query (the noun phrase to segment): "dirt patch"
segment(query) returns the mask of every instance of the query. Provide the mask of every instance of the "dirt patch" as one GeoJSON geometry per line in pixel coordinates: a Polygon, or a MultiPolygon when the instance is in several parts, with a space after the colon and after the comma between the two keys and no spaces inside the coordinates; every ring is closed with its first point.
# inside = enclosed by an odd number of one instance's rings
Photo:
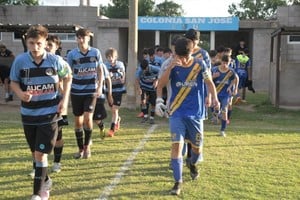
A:
{"type": "Polygon", "coordinates": [[[252,104],[239,104],[241,105],[237,105],[233,106],[236,107],[242,110],[250,112],[254,112],[255,110],[254,105],[252,104]]]}

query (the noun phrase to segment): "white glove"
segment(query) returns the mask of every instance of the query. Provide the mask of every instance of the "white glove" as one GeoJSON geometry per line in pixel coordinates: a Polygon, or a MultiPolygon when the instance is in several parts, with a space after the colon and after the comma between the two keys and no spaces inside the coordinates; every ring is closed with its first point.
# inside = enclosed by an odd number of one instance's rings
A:
{"type": "Polygon", "coordinates": [[[162,98],[158,97],[156,100],[155,112],[156,114],[157,115],[161,117],[165,117],[167,114],[166,115],[167,107],[164,103],[164,100],[162,98]]]}

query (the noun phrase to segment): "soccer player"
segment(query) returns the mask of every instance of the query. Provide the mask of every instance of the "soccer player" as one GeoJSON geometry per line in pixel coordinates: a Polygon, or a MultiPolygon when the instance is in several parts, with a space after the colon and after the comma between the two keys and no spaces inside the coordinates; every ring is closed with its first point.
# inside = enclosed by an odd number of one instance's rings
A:
{"type": "MultiPolygon", "coordinates": [[[[0,76],[1,80],[4,85],[5,96],[5,100],[6,102],[11,101],[13,101],[13,95],[11,91],[10,84],[9,76],[10,74],[10,65],[8,66],[0,63],[0,76]]],[[[1,43],[0,46],[0,57],[9,58],[15,59],[13,58],[15,57],[13,53],[13,52],[8,49],[7,49],[5,45],[1,43]]]]}
{"type": "Polygon", "coordinates": [[[162,98],[162,88],[164,87],[170,82],[172,93],[170,99],[169,123],[171,134],[172,145],[171,154],[171,161],[175,183],[171,191],[171,195],[179,195],[181,191],[183,164],[182,151],[185,139],[192,144],[192,152],[191,158],[189,161],[190,175],[193,180],[199,178],[199,172],[196,165],[197,164],[203,149],[203,141],[204,137],[203,128],[203,120],[205,117],[205,89],[206,85],[212,96],[213,105],[219,108],[219,104],[215,87],[211,77],[211,73],[203,60],[192,57],[193,43],[190,39],[184,38],[180,38],[176,40],[175,51],[176,54],[170,65],[162,75],[158,83],[157,92],[156,107],[155,111],[158,116],[164,116],[165,114],[166,107],[162,98]]]}
{"type": "Polygon", "coordinates": [[[154,124],[155,107],[156,95],[156,89],[158,81],[158,74],[160,70],[160,68],[149,64],[148,60],[145,59],[141,61],[140,67],[137,73],[136,74],[136,80],[137,78],[136,85],[137,89],[141,97],[142,110],[143,114],[143,118],[141,122],[144,123],[148,121],[149,105],[151,105],[151,107],[149,121],[150,124],[154,124]]]}
{"type": "MultiPolygon", "coordinates": [[[[218,98],[220,102],[221,112],[221,123],[220,136],[226,137],[225,131],[227,124],[228,112],[228,108],[232,95],[236,95],[237,94],[238,84],[238,76],[235,72],[234,69],[229,67],[229,65],[231,61],[231,57],[228,55],[223,55],[221,59],[221,65],[217,66],[212,69],[212,77],[215,84],[218,95],[218,98]]],[[[216,116],[217,118],[220,116],[216,116]]],[[[215,112],[218,113],[220,112],[215,112]]]]}
{"type": "Polygon", "coordinates": [[[124,63],[118,60],[117,61],[118,55],[118,54],[117,50],[113,48],[108,48],[110,49],[106,50],[105,55],[107,60],[105,63],[106,67],[109,72],[112,84],[112,91],[113,103],[111,107],[112,116],[111,125],[109,130],[107,134],[109,137],[113,137],[116,131],[118,131],[120,128],[121,117],[119,115],[119,109],[121,105],[122,100],[122,96],[125,92],[126,94],[125,79],[125,68],[124,63]]]}
{"type": "MultiPolygon", "coordinates": [[[[66,109],[62,111],[61,116],[62,114],[62,119],[58,121],[58,134],[54,149],[54,160],[52,170],[52,172],[60,172],[61,170],[61,159],[63,150],[64,142],[62,136],[62,132],[63,126],[69,125],[68,124],[68,120],[67,116],[68,112],[67,107],[66,109]]],[[[49,35],[47,39],[47,45],[46,50],[51,53],[57,55],[58,49],[61,49],[61,42],[59,37],[55,35],[49,35]]],[[[64,90],[62,82],[60,82],[60,91],[62,91],[64,90]]],[[[67,89],[70,89],[70,86],[68,86],[67,89]]],[[[67,61],[66,64],[68,64],[67,61]]]]}
{"type": "Polygon", "coordinates": [[[89,44],[91,33],[88,29],[80,28],[76,33],[78,47],[70,51],[67,56],[67,61],[71,67],[73,71],[73,78],[71,88],[71,98],[73,113],[75,117],[75,132],[77,144],[79,150],[74,156],[75,159],[85,158],[89,158],[91,155],[90,143],[92,135],[93,125],[93,113],[95,106],[97,97],[102,94],[103,76],[103,70],[101,64],[103,63],[100,51],[99,49],[91,47],[89,44]]]}
{"type": "MultiPolygon", "coordinates": [[[[193,57],[200,59],[202,59],[205,63],[210,72],[211,68],[211,62],[209,54],[207,51],[199,46],[200,38],[200,32],[195,30],[196,29],[188,29],[184,36],[189,39],[193,41],[193,45],[192,56],[193,57]]],[[[187,166],[189,166],[189,159],[191,158],[191,154],[192,148],[191,143],[186,143],[188,144],[184,146],[183,151],[183,155],[186,154],[187,154],[186,163],[187,166]]],[[[206,117],[204,118],[207,118],[208,113],[209,103],[211,100],[209,99],[211,95],[208,91],[208,94],[206,88],[205,87],[205,91],[206,117]]],[[[203,161],[203,154],[200,155],[201,159],[199,160],[203,161]]]]}
{"type": "Polygon", "coordinates": [[[251,60],[249,56],[248,55],[249,52],[248,49],[244,49],[246,50],[240,50],[238,55],[236,56],[235,63],[235,70],[239,77],[239,81],[238,92],[237,97],[234,103],[234,104],[238,104],[242,102],[245,103],[246,103],[245,96],[246,91],[246,87],[254,93],[255,93],[255,91],[252,85],[252,73],[251,60]]]}
{"type": "Polygon", "coordinates": [[[44,26],[36,25],[29,28],[26,34],[26,44],[29,51],[21,54],[17,56],[13,63],[10,74],[11,86],[12,89],[21,101],[21,115],[25,136],[35,161],[35,172],[33,186],[33,191],[32,200],[45,199],[49,199],[52,182],[47,172],[48,162],[48,155],[53,149],[58,133],[58,126],[57,122],[60,120],[62,111],[66,109],[68,104],[69,88],[72,79],[71,70],[68,65],[64,62],[62,58],[56,55],[46,52],[45,48],[47,44],[48,31],[44,26]],[[59,80],[63,80],[64,91],[59,92],[59,80]]]}
{"type": "Polygon", "coordinates": [[[100,132],[100,136],[103,140],[105,136],[104,128],[105,129],[104,123],[103,121],[107,116],[107,112],[105,106],[105,100],[107,97],[108,103],[111,107],[113,103],[112,90],[112,86],[111,79],[109,75],[109,73],[105,65],[103,64],[102,64],[104,75],[103,91],[101,95],[97,98],[96,105],[93,116],[94,123],[95,122],[99,128],[100,132]]]}

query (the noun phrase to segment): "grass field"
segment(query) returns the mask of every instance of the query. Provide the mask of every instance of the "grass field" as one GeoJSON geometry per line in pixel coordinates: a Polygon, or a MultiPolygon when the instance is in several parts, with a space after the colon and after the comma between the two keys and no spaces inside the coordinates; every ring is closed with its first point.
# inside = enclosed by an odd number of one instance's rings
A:
{"type": "MultiPolygon", "coordinates": [[[[77,151],[71,111],[69,117],[71,124],[63,130],[65,145],[62,161],[63,168],[61,172],[57,174],[49,173],[54,182],[50,200],[103,199],[141,199],[145,200],[168,199],[260,199],[264,200],[275,199],[300,199],[300,127],[299,123],[300,111],[289,111],[273,108],[269,103],[264,93],[248,94],[248,104],[235,106],[231,122],[226,131],[227,138],[218,137],[220,125],[212,125],[209,121],[205,121],[204,162],[200,164],[200,178],[196,181],[191,181],[188,169],[184,166],[184,182],[182,194],[178,197],[170,196],[169,191],[173,185],[172,173],[169,169],[170,143],[167,120],[156,118],[156,124],[152,126],[139,123],[140,119],[136,118],[137,110],[121,109],[122,123],[121,129],[115,137],[101,140],[97,128],[94,126],[92,152],[92,158],[85,160],[73,160],[73,154],[77,151]]],[[[17,200],[30,199],[32,191],[32,179],[27,175],[30,171],[32,166],[30,153],[24,137],[19,114],[18,106],[8,106],[1,103],[0,108],[0,199],[11,200],[17,200]]],[[[52,167],[53,156],[49,155],[49,163],[52,167]]],[[[106,121],[106,127],[109,126],[110,116],[106,121]]]]}

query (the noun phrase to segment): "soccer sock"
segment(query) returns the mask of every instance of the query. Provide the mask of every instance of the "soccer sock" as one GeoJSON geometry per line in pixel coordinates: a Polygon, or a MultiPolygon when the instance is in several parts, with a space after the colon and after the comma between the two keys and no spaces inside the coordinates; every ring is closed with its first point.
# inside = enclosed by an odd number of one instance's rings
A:
{"type": "Polygon", "coordinates": [[[54,162],[59,163],[61,159],[63,148],[63,146],[59,146],[61,147],[54,147],[54,162]]]}
{"type": "Polygon", "coordinates": [[[36,167],[36,163],[34,159],[32,165],[33,163],[33,169],[37,168],[36,167]]]}
{"type": "Polygon", "coordinates": [[[110,130],[113,130],[114,132],[115,128],[115,123],[113,121],[111,124],[110,130]]]}
{"type": "Polygon", "coordinates": [[[190,143],[187,143],[187,158],[190,158],[192,154],[191,155],[192,149],[192,147],[190,143]]]}
{"type": "Polygon", "coordinates": [[[182,182],[182,178],[183,164],[183,160],[181,156],[180,158],[174,159],[172,157],[171,161],[173,172],[173,176],[175,180],[175,182],[182,182]]]}
{"type": "Polygon", "coordinates": [[[226,124],[226,122],[227,121],[222,119],[221,122],[221,131],[224,131],[226,127],[227,122],[226,124]]]}
{"type": "Polygon", "coordinates": [[[81,129],[76,129],[75,132],[77,144],[79,149],[82,150],[83,150],[83,130],[81,129]]]}
{"type": "Polygon", "coordinates": [[[100,130],[103,130],[104,129],[104,125],[103,121],[100,121],[99,124],[97,124],[100,130]]]}
{"type": "Polygon", "coordinates": [[[154,118],[155,114],[155,110],[153,109],[151,109],[150,114],[150,116],[154,118]]]}
{"type": "Polygon", "coordinates": [[[227,114],[227,118],[230,119],[231,118],[232,110],[228,110],[227,114]]]}
{"type": "Polygon", "coordinates": [[[191,164],[195,165],[196,164],[197,164],[201,157],[200,158],[200,154],[197,154],[192,151],[191,152],[191,159],[190,157],[191,161],[191,164]]]}
{"type": "Polygon", "coordinates": [[[84,141],[84,145],[87,146],[90,144],[91,137],[92,133],[92,129],[84,129],[85,136],[84,141]]]}
{"type": "Polygon", "coordinates": [[[47,175],[47,171],[48,163],[47,161],[45,162],[36,162],[36,167],[34,180],[33,189],[33,194],[38,196],[41,189],[42,184],[45,180],[47,175]]]}

